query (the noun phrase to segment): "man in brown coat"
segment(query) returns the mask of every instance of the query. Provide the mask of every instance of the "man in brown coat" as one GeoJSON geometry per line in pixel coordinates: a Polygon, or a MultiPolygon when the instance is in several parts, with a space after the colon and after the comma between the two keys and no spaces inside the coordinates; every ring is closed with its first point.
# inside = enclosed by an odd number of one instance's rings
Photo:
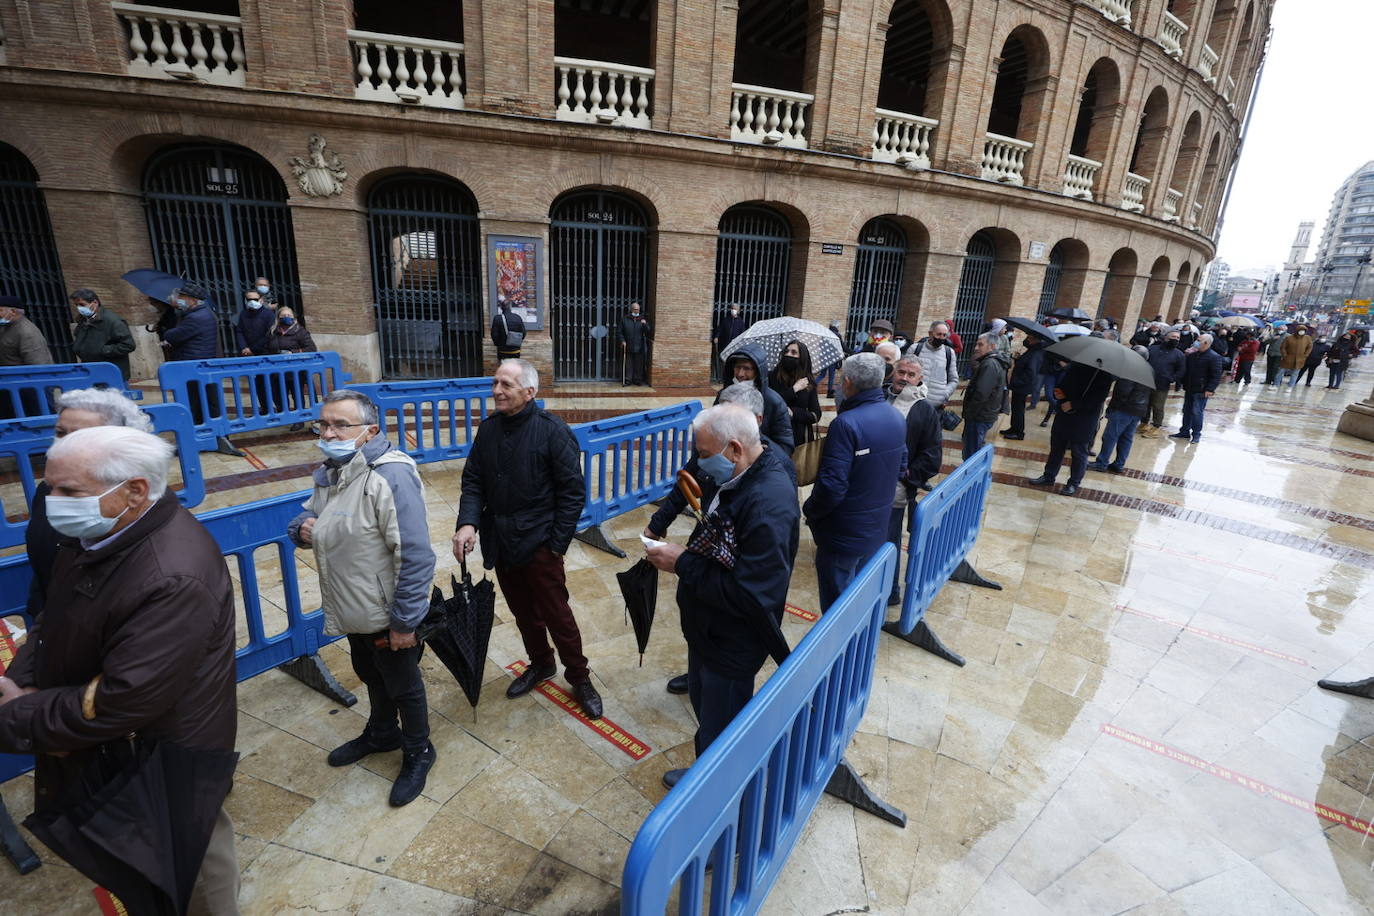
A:
{"type": "MultiPolygon", "coordinates": [[[[172,446],[155,436],[127,427],[98,427],[73,431],[51,446],[46,467],[48,521],[66,539],[59,549],[45,606],[0,684],[0,751],[36,755],[35,818],[69,808],[84,789],[83,774],[93,763],[129,753],[132,745],[172,744],[190,751],[233,753],[236,729],[235,666],[235,607],[231,583],[217,542],[166,488],[172,446]]],[[[238,875],[232,824],[221,807],[210,834],[191,901],[192,912],[237,914],[238,875]]],[[[226,797],[233,772],[222,778],[199,781],[194,790],[215,807],[226,797]]],[[[200,851],[185,847],[178,851],[198,858],[200,851]]]]}
{"type": "Polygon", "coordinates": [[[1281,363],[1282,375],[1279,381],[1280,385],[1292,375],[1289,387],[1295,387],[1299,376],[1313,347],[1312,339],[1306,327],[1301,326],[1284,338],[1281,345],[1281,363]]]}
{"type": "Polygon", "coordinates": [[[53,360],[47,343],[38,327],[26,318],[22,302],[17,296],[0,296],[0,366],[41,365],[52,364],[53,360]]]}

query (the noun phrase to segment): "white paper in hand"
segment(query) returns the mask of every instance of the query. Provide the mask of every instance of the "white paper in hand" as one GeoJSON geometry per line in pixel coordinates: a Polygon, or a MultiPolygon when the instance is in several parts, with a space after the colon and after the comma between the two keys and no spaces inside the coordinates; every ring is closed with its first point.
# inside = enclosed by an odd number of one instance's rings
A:
{"type": "Polygon", "coordinates": [[[641,532],[640,537],[646,549],[657,547],[665,546],[667,542],[653,539],[645,536],[641,532]]]}

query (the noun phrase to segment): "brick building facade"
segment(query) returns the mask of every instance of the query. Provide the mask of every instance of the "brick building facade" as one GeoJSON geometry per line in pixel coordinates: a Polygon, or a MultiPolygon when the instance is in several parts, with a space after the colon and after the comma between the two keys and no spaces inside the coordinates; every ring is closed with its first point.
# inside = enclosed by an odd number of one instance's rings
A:
{"type": "MultiPolygon", "coordinates": [[[[631,298],[642,298],[658,332],[651,378],[660,387],[700,385],[707,377],[712,319],[730,301],[742,301],[752,318],[784,313],[859,328],[881,314],[911,333],[958,311],[962,323],[1071,305],[1124,322],[1185,310],[1206,264],[1268,29],[1272,0],[636,0],[585,8],[574,0],[431,0],[391,5],[362,0],[187,0],[175,9],[98,0],[0,0],[0,152],[11,166],[0,185],[40,191],[48,226],[30,212],[14,224],[2,282],[57,313],[56,289],[91,285],[133,322],[147,320],[148,306],[118,276],[133,267],[160,266],[210,285],[231,315],[244,285],[271,266],[284,299],[300,307],[318,343],[341,351],[357,377],[474,373],[491,364],[492,235],[538,240],[543,329],[530,332],[524,352],[559,380],[617,378],[613,325],[631,298]],[[45,244],[60,262],[59,279],[37,282],[28,267],[45,244]]],[[[138,368],[151,375],[157,349],[145,340],[138,368]]]]}

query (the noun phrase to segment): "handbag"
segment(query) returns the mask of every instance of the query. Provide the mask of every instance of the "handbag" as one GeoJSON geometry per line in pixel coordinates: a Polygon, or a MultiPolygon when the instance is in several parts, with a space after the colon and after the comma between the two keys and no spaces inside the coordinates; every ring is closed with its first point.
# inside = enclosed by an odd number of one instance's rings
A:
{"type": "Polygon", "coordinates": [[[941,409],[940,420],[942,427],[945,431],[952,431],[958,427],[962,421],[962,417],[950,410],[946,409],[941,409]]]}
{"type": "Polygon", "coordinates": [[[503,328],[506,333],[504,345],[506,349],[517,349],[521,347],[525,334],[523,331],[519,332],[513,332],[509,331],[504,311],[500,316],[503,328]]]}
{"type": "Polygon", "coordinates": [[[795,448],[792,455],[792,460],[797,472],[797,483],[799,487],[813,484],[818,474],[820,464],[824,449],[825,437],[821,435],[795,448]]]}

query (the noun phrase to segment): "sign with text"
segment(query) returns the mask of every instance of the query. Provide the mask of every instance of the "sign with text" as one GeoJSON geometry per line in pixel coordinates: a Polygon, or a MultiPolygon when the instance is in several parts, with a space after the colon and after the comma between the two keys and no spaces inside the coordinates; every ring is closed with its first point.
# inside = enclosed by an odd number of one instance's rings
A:
{"type": "Polygon", "coordinates": [[[844,251],[844,245],[837,243],[821,243],[821,249],[823,254],[842,255],[844,251]]]}
{"type": "Polygon", "coordinates": [[[543,330],[542,283],[542,240],[535,237],[489,235],[487,239],[488,274],[490,278],[490,313],[493,318],[499,313],[502,303],[509,303],[513,311],[521,317],[527,330],[543,330]]]}

